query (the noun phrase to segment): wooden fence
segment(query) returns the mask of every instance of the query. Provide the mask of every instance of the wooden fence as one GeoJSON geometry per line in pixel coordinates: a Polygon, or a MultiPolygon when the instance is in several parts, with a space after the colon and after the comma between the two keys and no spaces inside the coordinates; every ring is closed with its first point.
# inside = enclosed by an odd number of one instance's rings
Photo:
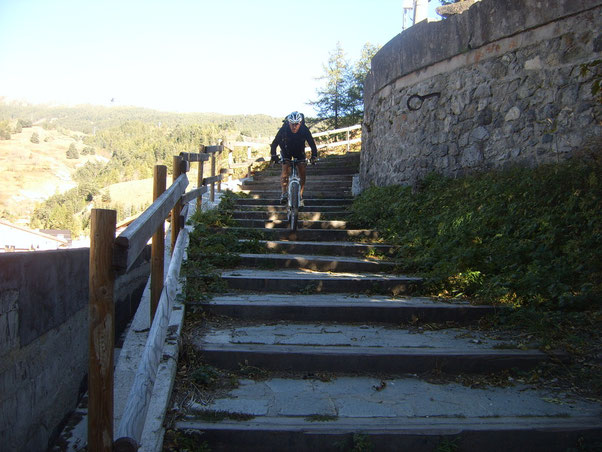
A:
{"type": "MultiPolygon", "coordinates": [[[[248,176],[254,164],[267,160],[263,156],[252,158],[253,143],[233,143],[233,146],[247,146],[247,160],[234,164],[232,150],[223,145],[200,147],[199,153],[183,153],[173,158],[173,183],[166,189],[167,166],[157,165],[154,169],[153,204],[138,217],[121,223],[127,228],[116,237],[116,210],[92,209],[91,216],[89,285],[89,344],[88,452],[113,451],[134,452],[138,450],[165,338],[176,291],[180,268],[188,237],[183,225],[189,201],[197,199],[197,208],[202,208],[202,194],[209,192],[209,200],[214,203],[216,183],[219,192],[223,180],[236,169],[246,168],[248,176]],[[151,328],[117,431],[117,439],[113,442],[114,434],[114,301],[113,294],[115,274],[129,271],[148,243],[151,238],[151,328]],[[171,215],[171,258],[164,282],[165,220],[171,215]],[[192,163],[198,163],[197,188],[186,192],[189,182],[187,175],[192,163]],[[205,162],[209,162],[209,176],[204,176],[205,162]],[[228,149],[228,159],[221,155],[228,149]]],[[[361,126],[316,133],[314,138],[347,132],[347,141],[321,144],[320,147],[348,145],[361,139],[350,139],[349,132],[361,126]]]]}
{"type": "MultiPolygon", "coordinates": [[[[344,133],[346,134],[346,139],[342,141],[338,141],[321,143],[317,143],[317,148],[319,149],[346,145],[347,149],[347,152],[349,152],[351,143],[352,144],[361,142],[361,133],[359,133],[355,138],[351,138],[352,133],[357,130],[357,131],[361,132],[361,126],[360,124],[344,128],[330,130],[313,134],[313,136],[317,142],[321,141],[320,138],[325,137],[332,135],[336,135],[344,133]]],[[[310,149],[311,148],[306,148],[306,151],[310,149]]]]}
{"type": "Polygon", "coordinates": [[[130,222],[126,229],[116,237],[116,211],[104,209],[93,209],[91,215],[89,293],[89,390],[88,413],[88,451],[109,451],[113,450],[134,451],[138,449],[164,341],[170,314],[174,299],[186,238],[182,231],[185,214],[183,207],[196,198],[198,209],[202,204],[202,194],[209,192],[209,200],[214,202],[216,185],[219,192],[221,183],[234,168],[247,168],[249,173],[253,164],[263,161],[264,157],[252,158],[250,146],[247,151],[247,160],[237,164],[233,164],[232,151],[222,145],[203,147],[196,153],[183,153],[173,158],[173,184],[166,190],[167,167],[158,164],[154,170],[154,201],[150,207],[130,222]],[[151,327],[146,345],[128,397],[122,418],[117,430],[117,439],[113,444],[113,390],[114,310],[113,289],[116,272],[127,272],[138,258],[151,238],[151,327]],[[172,258],[164,282],[165,220],[171,215],[171,244],[172,258]],[[196,189],[186,192],[189,181],[187,176],[191,163],[198,163],[198,180],[196,189]],[[209,163],[209,175],[205,176],[205,162],[209,163]],[[230,158],[220,158],[227,149],[230,158]]]}

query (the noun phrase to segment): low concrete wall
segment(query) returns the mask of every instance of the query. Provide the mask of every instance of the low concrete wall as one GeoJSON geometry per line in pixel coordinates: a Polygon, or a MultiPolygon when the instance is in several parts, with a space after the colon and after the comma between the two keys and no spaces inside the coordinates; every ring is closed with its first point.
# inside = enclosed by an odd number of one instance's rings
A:
{"type": "MultiPolygon", "coordinates": [[[[88,359],[88,283],[89,249],[65,250],[0,254],[0,449],[14,451],[44,451],[66,417],[76,406],[79,396],[86,390],[88,359]]],[[[115,287],[116,309],[116,337],[120,335],[136,310],[149,273],[149,250],[146,251],[134,270],[116,280],[115,287]]]]}
{"type": "Polygon", "coordinates": [[[585,148],[600,149],[602,110],[590,94],[594,73],[580,74],[580,65],[602,57],[602,0],[559,0],[555,1],[509,0],[481,0],[464,13],[439,22],[421,22],[392,39],[374,56],[365,87],[365,106],[360,174],[360,186],[401,184],[412,185],[432,171],[455,177],[470,171],[494,168],[516,163],[533,165],[566,159],[585,148]],[[414,95],[430,95],[422,104],[414,95]]]}

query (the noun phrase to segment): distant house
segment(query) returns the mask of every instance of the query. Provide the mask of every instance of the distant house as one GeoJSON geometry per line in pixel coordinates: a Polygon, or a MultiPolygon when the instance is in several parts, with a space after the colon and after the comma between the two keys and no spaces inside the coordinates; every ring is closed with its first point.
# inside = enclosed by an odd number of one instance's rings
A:
{"type": "Polygon", "coordinates": [[[56,236],[36,230],[32,230],[24,227],[12,224],[5,220],[0,219],[0,252],[34,251],[41,250],[49,250],[63,248],[67,248],[69,245],[70,233],[67,239],[58,234],[56,236]]]}
{"type": "Polygon", "coordinates": [[[71,246],[72,242],[71,231],[69,230],[51,229],[40,229],[39,232],[45,234],[49,235],[62,240],[66,241],[69,247],[71,246]]]}

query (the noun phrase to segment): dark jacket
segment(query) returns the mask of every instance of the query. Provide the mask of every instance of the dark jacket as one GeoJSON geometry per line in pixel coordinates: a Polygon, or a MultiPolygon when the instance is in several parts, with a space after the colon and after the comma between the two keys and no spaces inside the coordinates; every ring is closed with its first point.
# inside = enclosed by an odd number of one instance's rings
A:
{"type": "Polygon", "coordinates": [[[303,122],[297,133],[293,133],[290,129],[288,122],[285,122],[276,135],[271,145],[271,155],[276,156],[277,147],[280,146],[282,159],[290,159],[291,157],[295,157],[301,160],[306,160],[305,149],[305,141],[310,145],[312,158],[317,158],[317,148],[313,137],[308,127],[303,122]]]}

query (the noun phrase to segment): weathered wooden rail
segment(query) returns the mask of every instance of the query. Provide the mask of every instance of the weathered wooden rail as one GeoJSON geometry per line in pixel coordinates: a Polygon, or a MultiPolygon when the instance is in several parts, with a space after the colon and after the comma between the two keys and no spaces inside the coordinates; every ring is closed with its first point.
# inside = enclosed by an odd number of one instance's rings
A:
{"type": "MultiPolygon", "coordinates": [[[[89,349],[88,452],[111,451],[136,452],[140,446],[141,437],[169,323],[169,317],[174,303],[182,258],[188,241],[188,234],[184,227],[185,210],[191,201],[197,199],[197,208],[202,208],[202,195],[208,192],[210,201],[215,202],[215,189],[220,190],[222,181],[235,170],[245,168],[250,176],[253,164],[267,160],[264,156],[252,157],[252,149],[256,143],[232,143],[247,148],[247,158],[242,162],[234,163],[231,149],[224,145],[200,147],[199,153],[183,153],[173,158],[173,183],[166,189],[167,166],[157,165],[154,170],[153,203],[139,216],[120,223],[127,228],[116,237],[116,210],[93,209],[91,215],[89,289],[89,349]],[[128,272],[147,245],[151,239],[150,321],[151,325],[147,341],[138,366],[117,431],[114,436],[114,301],[113,294],[115,274],[128,272]],[[164,267],[165,239],[165,218],[171,216],[171,260],[166,274],[164,267]],[[197,188],[186,192],[189,182],[187,174],[192,163],[198,163],[197,188]],[[204,176],[204,162],[209,162],[209,176],[204,176]],[[226,150],[229,157],[222,158],[226,150]]],[[[353,144],[362,138],[350,139],[350,132],[361,127],[358,126],[318,133],[314,137],[321,137],[341,133],[347,133],[346,141],[320,144],[319,148],[353,144]]]]}
{"type": "Polygon", "coordinates": [[[154,171],[154,201],[150,207],[130,222],[126,229],[116,237],[116,210],[93,209],[91,217],[89,293],[89,390],[88,413],[88,451],[134,451],[138,449],[165,337],[176,290],[182,258],[188,238],[183,225],[185,214],[183,207],[196,198],[198,208],[202,207],[202,194],[209,192],[210,201],[215,201],[215,185],[220,190],[221,183],[233,169],[244,165],[250,173],[253,164],[265,158],[253,158],[249,147],[246,162],[233,164],[232,150],[222,146],[201,146],[199,153],[183,153],[173,158],[173,184],[166,189],[167,167],[158,164],[154,171]],[[113,288],[116,273],[128,271],[151,240],[151,328],[125,407],[114,442],[114,415],[113,411],[114,383],[114,311],[113,288]],[[164,282],[165,220],[171,214],[171,260],[164,282]],[[190,163],[198,163],[197,188],[187,192],[190,163]],[[204,177],[204,162],[210,162],[209,176],[204,177]],[[226,151],[230,151],[228,159],[220,158],[226,151]]]}
{"type": "MultiPolygon", "coordinates": [[[[317,149],[346,145],[347,149],[347,152],[349,152],[351,143],[352,144],[361,142],[361,124],[356,125],[344,128],[330,130],[313,134],[312,134],[316,141],[320,141],[319,139],[323,137],[327,137],[333,135],[344,133],[346,134],[346,139],[342,141],[329,142],[323,143],[317,143],[317,149]],[[355,138],[350,137],[355,130],[360,131],[355,138]]],[[[306,148],[306,151],[310,150],[310,148],[306,148]]]]}

